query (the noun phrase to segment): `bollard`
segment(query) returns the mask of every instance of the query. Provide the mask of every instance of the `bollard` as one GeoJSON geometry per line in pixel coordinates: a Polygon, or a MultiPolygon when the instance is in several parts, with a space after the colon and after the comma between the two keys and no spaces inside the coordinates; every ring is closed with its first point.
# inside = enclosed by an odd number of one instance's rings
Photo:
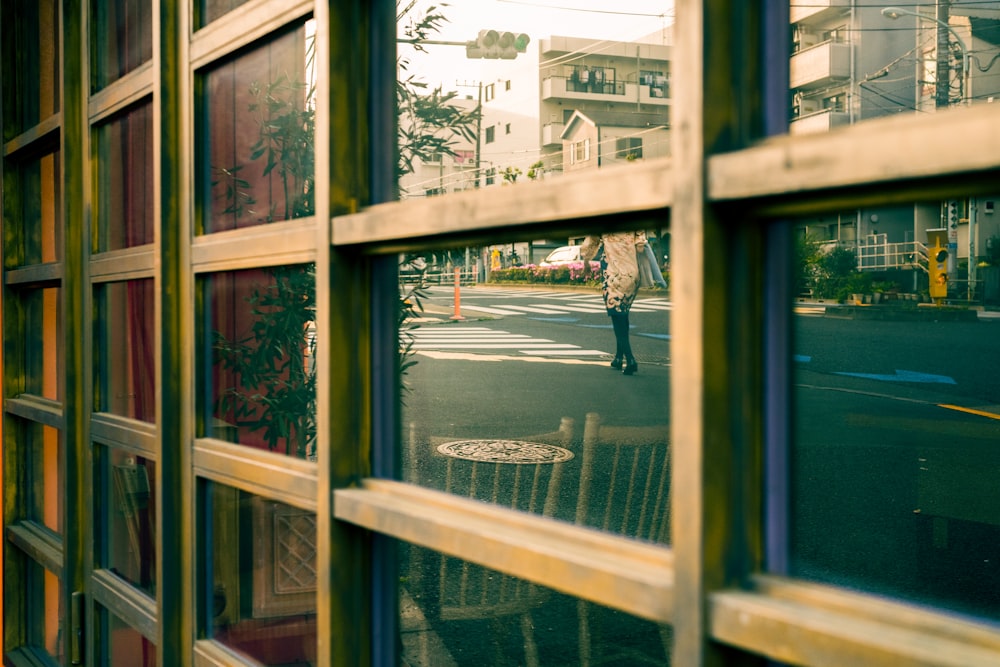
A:
{"type": "Polygon", "coordinates": [[[449,319],[454,320],[464,320],[465,318],[461,315],[460,308],[460,288],[461,268],[456,266],[454,276],[454,315],[449,319]]]}

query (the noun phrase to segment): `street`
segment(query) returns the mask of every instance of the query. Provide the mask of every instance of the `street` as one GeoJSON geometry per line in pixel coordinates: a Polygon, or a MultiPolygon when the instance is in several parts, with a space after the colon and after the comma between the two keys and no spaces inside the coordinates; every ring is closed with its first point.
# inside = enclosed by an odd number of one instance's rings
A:
{"type": "MultiPolygon", "coordinates": [[[[972,615],[1000,616],[1000,382],[999,318],[966,323],[863,321],[824,317],[822,308],[800,307],[795,321],[793,435],[789,475],[793,509],[787,529],[788,573],[796,577],[877,591],[918,602],[930,602],[972,615]]],[[[425,316],[411,332],[415,363],[404,377],[404,478],[425,485],[662,543],[669,540],[669,501],[657,485],[661,475],[669,487],[669,396],[671,303],[665,296],[640,295],[631,313],[632,344],[639,362],[638,374],[626,377],[608,366],[615,341],[598,292],[481,287],[462,289],[460,320],[455,319],[453,288],[430,287],[425,316]],[[644,501],[648,516],[640,520],[630,513],[644,501]],[[622,490],[640,503],[621,501],[622,490]],[[534,457],[518,464],[518,454],[534,457]]],[[[442,564],[438,556],[414,550],[408,569],[410,582],[438,581],[436,592],[415,584],[409,592],[420,608],[442,610],[450,589],[442,583],[454,563],[442,564]]],[[[631,664],[663,664],[663,634],[648,624],[622,620],[613,644],[635,634],[631,664]]],[[[469,648],[470,620],[463,624],[435,626],[458,664],[497,663],[495,658],[469,648]]],[[[571,631],[563,617],[572,600],[553,594],[527,604],[539,629],[548,621],[554,634],[571,631]]],[[[545,650],[544,631],[527,641],[513,620],[501,633],[514,645],[545,650]]],[[[498,629],[486,624],[480,643],[497,652],[498,629]]],[[[577,656],[565,656],[542,664],[573,664],[577,656]]],[[[595,639],[592,651],[606,651],[613,645],[595,639]]],[[[610,628],[617,613],[599,610],[610,628]]],[[[499,582],[508,578],[493,574],[483,581],[499,582]]]]}

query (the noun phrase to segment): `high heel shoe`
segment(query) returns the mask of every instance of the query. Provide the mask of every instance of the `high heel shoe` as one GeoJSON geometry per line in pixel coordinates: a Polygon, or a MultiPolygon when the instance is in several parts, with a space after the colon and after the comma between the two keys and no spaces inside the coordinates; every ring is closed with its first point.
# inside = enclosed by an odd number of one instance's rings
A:
{"type": "Polygon", "coordinates": [[[624,363],[622,355],[616,355],[610,363],[610,367],[616,370],[621,370],[623,367],[623,363],[624,363]]]}
{"type": "Polygon", "coordinates": [[[636,374],[638,365],[636,360],[632,357],[626,358],[622,372],[625,375],[631,375],[636,374]]]}

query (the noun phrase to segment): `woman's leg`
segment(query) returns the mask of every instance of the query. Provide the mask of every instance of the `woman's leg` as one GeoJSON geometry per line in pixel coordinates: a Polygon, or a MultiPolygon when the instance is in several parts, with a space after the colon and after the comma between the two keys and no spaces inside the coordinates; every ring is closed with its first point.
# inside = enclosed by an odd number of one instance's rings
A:
{"type": "Polygon", "coordinates": [[[616,346],[617,348],[616,361],[620,354],[623,361],[621,365],[623,373],[629,375],[634,374],[637,370],[637,363],[635,359],[631,348],[629,335],[630,329],[629,316],[628,312],[610,311],[616,340],[616,346]]]}
{"type": "Polygon", "coordinates": [[[615,360],[618,364],[612,363],[613,367],[617,368],[621,367],[624,374],[630,375],[635,373],[637,369],[637,364],[634,358],[630,343],[629,331],[630,327],[628,312],[613,311],[609,313],[611,315],[617,350],[615,360]]]}

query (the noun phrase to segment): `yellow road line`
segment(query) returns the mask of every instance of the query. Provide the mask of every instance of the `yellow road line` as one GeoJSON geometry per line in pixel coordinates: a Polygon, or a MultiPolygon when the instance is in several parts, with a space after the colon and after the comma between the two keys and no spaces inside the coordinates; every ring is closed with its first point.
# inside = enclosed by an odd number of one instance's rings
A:
{"type": "Polygon", "coordinates": [[[1000,420],[1000,414],[998,414],[991,412],[947,404],[938,404],[938,407],[944,408],[976,415],[998,420],[1000,420]]]}

